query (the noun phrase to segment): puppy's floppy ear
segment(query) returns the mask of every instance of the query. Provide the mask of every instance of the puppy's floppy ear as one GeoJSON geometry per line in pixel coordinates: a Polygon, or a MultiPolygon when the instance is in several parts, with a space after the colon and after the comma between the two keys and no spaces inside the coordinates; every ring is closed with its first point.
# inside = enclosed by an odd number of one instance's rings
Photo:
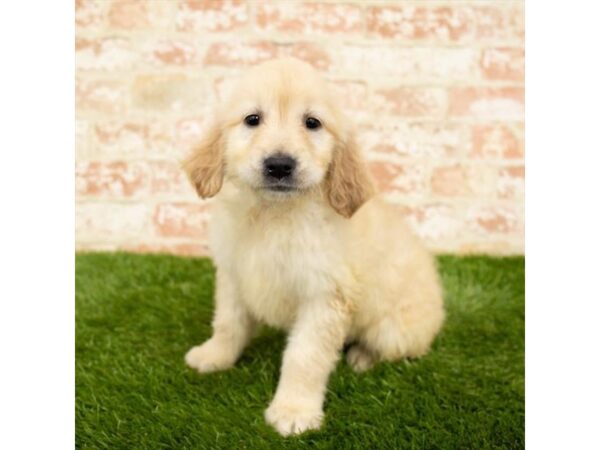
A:
{"type": "Polygon", "coordinates": [[[217,194],[222,185],[224,176],[224,163],[222,130],[218,123],[214,123],[201,141],[194,149],[191,155],[183,164],[184,169],[200,197],[205,198],[211,197],[217,194]]]}
{"type": "Polygon", "coordinates": [[[365,164],[360,155],[354,136],[350,135],[345,141],[338,140],[338,144],[334,149],[333,156],[325,182],[325,189],[330,205],[340,214],[349,218],[375,193],[373,182],[365,164]]]}

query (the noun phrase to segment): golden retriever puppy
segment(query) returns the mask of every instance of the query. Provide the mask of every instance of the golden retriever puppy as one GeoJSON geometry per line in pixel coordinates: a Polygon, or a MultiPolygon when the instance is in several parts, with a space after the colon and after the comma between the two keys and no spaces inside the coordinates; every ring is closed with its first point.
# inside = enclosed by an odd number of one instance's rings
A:
{"type": "Polygon", "coordinates": [[[200,197],[215,197],[210,235],[211,248],[217,269],[215,309],[212,338],[190,350],[185,357],[187,364],[202,373],[231,368],[248,343],[257,324],[263,323],[289,331],[278,387],[264,418],[283,436],[319,428],[323,418],[323,403],[328,379],[345,344],[351,344],[346,361],[357,371],[367,370],[377,361],[421,356],[427,352],[444,319],[442,295],[434,261],[409,230],[396,209],[375,196],[373,183],[356,145],[353,125],[343,113],[343,101],[336,100],[326,82],[308,64],[292,59],[271,60],[247,71],[228,101],[218,113],[214,124],[184,166],[200,197]]]}

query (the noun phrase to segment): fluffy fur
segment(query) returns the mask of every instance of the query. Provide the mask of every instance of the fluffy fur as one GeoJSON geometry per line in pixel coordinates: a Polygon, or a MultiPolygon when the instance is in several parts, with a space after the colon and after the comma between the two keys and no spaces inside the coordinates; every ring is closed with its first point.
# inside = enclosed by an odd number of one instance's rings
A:
{"type": "Polygon", "coordinates": [[[290,59],[269,61],[247,71],[231,98],[217,114],[211,129],[184,166],[200,197],[215,196],[210,241],[217,272],[213,336],[203,344],[192,348],[185,357],[187,364],[202,373],[231,368],[250,340],[257,324],[264,323],[289,331],[278,388],[264,418],[284,436],[320,427],[327,381],[345,344],[351,344],[346,361],[357,371],[366,370],[378,361],[421,356],[427,352],[444,319],[442,295],[434,261],[406,227],[398,211],[374,194],[373,184],[356,145],[351,122],[344,115],[324,80],[309,65],[290,59]],[[292,191],[279,192],[265,188],[264,160],[274,154],[290,155],[298,161],[292,191]],[[306,116],[317,117],[323,126],[315,130],[305,127],[306,116]],[[243,120],[249,114],[260,114],[260,125],[251,128],[243,120]]]}

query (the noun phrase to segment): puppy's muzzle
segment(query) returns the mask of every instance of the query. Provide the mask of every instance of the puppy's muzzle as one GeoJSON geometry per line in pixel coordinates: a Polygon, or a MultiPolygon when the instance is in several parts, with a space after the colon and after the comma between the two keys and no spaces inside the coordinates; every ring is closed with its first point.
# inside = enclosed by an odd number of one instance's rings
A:
{"type": "Polygon", "coordinates": [[[281,180],[293,178],[293,174],[297,164],[295,159],[288,155],[280,154],[268,157],[264,161],[264,175],[269,181],[276,180],[281,180]]]}
{"type": "Polygon", "coordinates": [[[289,155],[279,153],[266,158],[263,162],[263,173],[268,189],[282,191],[294,189],[294,176],[297,165],[297,161],[289,155]]]}

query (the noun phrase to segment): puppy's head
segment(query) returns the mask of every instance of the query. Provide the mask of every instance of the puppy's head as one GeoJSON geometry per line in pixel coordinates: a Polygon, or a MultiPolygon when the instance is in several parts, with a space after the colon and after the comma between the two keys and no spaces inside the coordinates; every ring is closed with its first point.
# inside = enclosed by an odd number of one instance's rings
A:
{"type": "Polygon", "coordinates": [[[351,125],[345,118],[326,83],[310,65],[293,59],[281,59],[267,62],[250,69],[235,88],[230,99],[218,113],[215,122],[184,166],[201,197],[211,197],[218,192],[225,178],[240,188],[249,190],[269,201],[284,201],[316,189],[322,189],[333,209],[349,218],[373,193],[372,183],[357,150],[351,125]]]}

